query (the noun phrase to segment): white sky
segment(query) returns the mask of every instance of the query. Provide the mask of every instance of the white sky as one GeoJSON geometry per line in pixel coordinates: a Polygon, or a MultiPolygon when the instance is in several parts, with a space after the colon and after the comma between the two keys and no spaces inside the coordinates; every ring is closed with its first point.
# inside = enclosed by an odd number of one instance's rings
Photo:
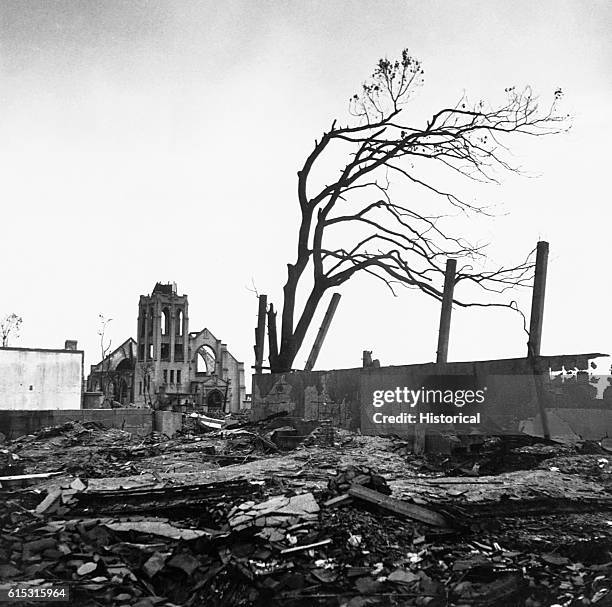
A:
{"type": "MultiPolygon", "coordinates": [[[[575,116],[571,132],[554,138],[515,142],[519,161],[540,178],[511,178],[488,194],[510,214],[472,225],[471,237],[491,242],[491,255],[502,264],[522,259],[541,237],[551,245],[542,353],[612,352],[610,310],[610,202],[609,187],[612,92],[612,3],[605,1],[424,1],[219,2],[177,0],[168,2],[8,1],[0,3],[0,198],[2,202],[0,242],[0,316],[16,311],[24,320],[18,346],[61,347],[66,338],[77,339],[89,365],[99,359],[98,313],[114,318],[109,331],[115,346],[135,333],[138,297],[151,291],[156,281],[177,281],[179,292],[189,294],[191,331],[207,326],[250,368],[257,303],[249,288],[252,280],[280,309],[287,262],[294,260],[297,221],[296,174],[313,143],[335,118],[347,122],[347,101],[383,55],[394,56],[406,47],[424,63],[426,83],[409,109],[416,123],[442,106],[453,104],[465,89],[471,99],[502,100],[505,86],[530,84],[547,100],[558,86],[565,90],[564,107],[575,116]]],[[[371,349],[382,364],[404,364],[435,359],[439,307],[433,300],[409,290],[395,298],[372,278],[348,283],[316,368],[360,366],[362,349],[371,349]]],[[[526,348],[520,317],[506,310],[458,309],[453,314],[449,360],[523,356],[526,348]]],[[[530,293],[513,295],[528,314],[530,293]]],[[[310,345],[299,354],[296,366],[304,365],[310,345]]],[[[313,326],[312,340],[328,300],[313,326]]]]}

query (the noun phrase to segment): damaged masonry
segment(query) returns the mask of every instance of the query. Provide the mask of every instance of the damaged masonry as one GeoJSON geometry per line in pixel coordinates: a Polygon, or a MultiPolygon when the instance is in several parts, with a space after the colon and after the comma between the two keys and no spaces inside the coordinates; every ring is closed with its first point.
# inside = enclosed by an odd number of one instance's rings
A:
{"type": "Polygon", "coordinates": [[[0,320],[0,604],[23,605],[45,602],[91,607],[612,607],[612,374],[602,373],[605,345],[592,345],[607,297],[589,270],[608,256],[609,225],[590,201],[604,200],[608,127],[601,57],[609,57],[603,3],[554,11],[551,41],[543,39],[546,10],[457,3],[350,3],[228,3],[166,2],[4,3],[2,40],[4,176],[3,285],[15,309],[0,320]],[[539,232],[554,235],[565,270],[555,326],[583,332],[545,352],[542,346],[549,243],[531,241],[539,232]],[[401,35],[430,50],[432,74],[443,74],[431,100],[417,98],[425,82],[425,64],[405,46],[394,58],[381,57],[354,90],[343,89],[360,57],[401,35]],[[578,119],[574,129],[557,82],[549,93],[504,84],[485,99],[480,85],[523,77],[566,78],[578,119]],[[397,320],[369,287],[410,292],[397,320]],[[500,203],[514,203],[519,213],[505,236],[488,220],[500,203]],[[517,176],[540,174],[521,164],[540,148],[550,179],[521,185],[517,176]],[[40,341],[68,337],[63,348],[11,347],[22,326],[40,341]],[[472,331],[449,357],[458,311],[470,308],[472,331]],[[154,282],[167,270],[190,281],[190,299],[172,282],[154,282]],[[340,99],[348,100],[347,114],[324,119],[340,99]],[[498,234],[491,248],[501,259],[488,258],[482,236],[498,234]],[[336,332],[349,296],[354,317],[336,332]],[[571,147],[542,143],[567,132],[571,147]],[[339,87],[343,97],[326,99],[327,87],[339,87]],[[330,355],[328,369],[316,364],[325,349],[330,355]],[[571,300],[582,284],[587,296],[571,300]]]}
{"type": "MultiPolygon", "coordinates": [[[[65,588],[73,604],[145,607],[262,605],[359,607],[366,605],[529,605],[612,605],[612,453],[609,385],[587,371],[599,354],[538,357],[539,375],[529,358],[461,363],[442,362],[398,367],[381,367],[365,351],[362,369],[254,374],[252,409],[193,402],[180,389],[172,402],[158,389],[155,410],[145,406],[39,412],[2,411],[1,416],[6,442],[1,446],[0,569],[4,592],[17,582],[27,589],[65,588]]],[[[191,361],[196,345],[163,338],[161,322],[147,323],[142,315],[138,326],[152,348],[156,376],[174,364],[191,361]],[[164,342],[183,352],[183,361],[160,356],[164,342]]],[[[127,348],[139,363],[139,341],[127,348]]],[[[89,382],[95,382],[101,366],[93,367],[89,382]]],[[[169,335],[178,335],[171,321],[169,335]]]]}
{"type": "Polygon", "coordinates": [[[526,435],[479,436],[444,453],[414,454],[413,442],[396,436],[368,436],[316,421],[309,422],[280,414],[255,422],[227,416],[219,429],[210,429],[186,416],[183,428],[172,438],[156,432],[143,436],[91,422],[71,422],[17,438],[3,446],[1,579],[25,582],[34,588],[65,582],[76,605],[325,605],[494,605],[609,604],[612,534],[612,447],[604,441],[563,442],[526,435]]]}

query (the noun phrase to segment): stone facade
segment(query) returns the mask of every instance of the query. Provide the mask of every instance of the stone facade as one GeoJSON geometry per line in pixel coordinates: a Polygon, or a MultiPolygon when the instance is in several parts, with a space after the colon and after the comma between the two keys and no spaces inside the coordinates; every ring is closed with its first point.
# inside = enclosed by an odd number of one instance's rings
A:
{"type": "Polygon", "coordinates": [[[135,389],[134,378],[137,344],[133,339],[129,338],[100,362],[91,366],[87,382],[87,393],[102,393],[107,401],[111,400],[124,406],[135,402],[135,389]]]}
{"type": "MultiPolygon", "coordinates": [[[[158,409],[177,409],[185,411],[219,409],[229,412],[239,411],[245,402],[246,394],[243,363],[238,361],[228,350],[226,345],[219,340],[206,328],[198,332],[189,332],[188,299],[186,295],[177,295],[176,284],[165,284],[157,283],[150,295],[140,295],[138,311],[137,339],[123,343],[125,359],[132,357],[133,365],[130,397],[132,402],[138,406],[152,406],[158,409]]],[[[106,360],[93,367],[90,381],[104,365],[106,360]]],[[[114,359],[110,365],[111,369],[121,363],[114,359]]],[[[90,382],[90,390],[96,389],[90,382]]]]}

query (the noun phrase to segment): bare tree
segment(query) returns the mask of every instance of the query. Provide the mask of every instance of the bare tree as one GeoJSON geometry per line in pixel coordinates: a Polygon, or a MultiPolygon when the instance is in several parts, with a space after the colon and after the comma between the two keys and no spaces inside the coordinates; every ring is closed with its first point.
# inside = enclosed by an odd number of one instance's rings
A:
{"type": "MultiPolygon", "coordinates": [[[[558,115],[556,104],[562,93],[556,90],[549,108],[542,110],[530,87],[518,92],[514,87],[505,90],[506,101],[495,108],[482,103],[470,104],[465,96],[456,104],[438,111],[422,126],[410,126],[403,107],[422,82],[424,73],[420,62],[404,50],[399,60],[380,59],[370,80],[348,102],[354,124],[340,127],[336,120],[315,144],[298,173],[297,193],[301,216],[298,234],[296,260],[288,265],[287,279],[284,287],[280,350],[270,361],[271,371],[284,372],[290,370],[324,294],[330,289],[337,288],[358,273],[367,273],[383,281],[393,291],[396,284],[417,289],[437,300],[441,299],[445,260],[450,256],[460,260],[456,281],[470,281],[487,291],[499,293],[518,285],[527,285],[531,279],[533,265],[528,256],[524,262],[487,271],[475,271],[474,266],[486,259],[482,248],[442,229],[442,220],[452,213],[489,214],[486,207],[466,200],[441,183],[449,183],[449,176],[486,183],[496,182],[496,170],[520,172],[508,162],[508,137],[519,135],[539,136],[565,131],[567,116],[558,115]],[[389,185],[397,181],[436,196],[443,211],[417,212],[419,199],[414,197],[409,204],[400,200],[389,185]],[[339,172],[325,185],[320,186],[313,175],[324,168],[325,157],[335,159],[343,157],[339,172]],[[333,245],[334,237],[346,238],[349,233],[354,240],[341,246],[333,245]],[[305,301],[300,310],[296,309],[298,292],[306,292],[305,301]]],[[[457,305],[512,305],[454,300],[457,305]]]]}
{"type": "Polygon", "coordinates": [[[11,336],[15,337],[19,337],[19,330],[22,323],[22,318],[14,313],[11,313],[0,320],[0,335],[2,347],[9,347],[9,339],[11,336]]]}
{"type": "MultiPolygon", "coordinates": [[[[110,369],[111,361],[109,356],[108,360],[107,357],[110,352],[113,340],[107,339],[106,334],[108,324],[113,320],[109,318],[106,318],[103,314],[99,314],[99,325],[98,334],[100,337],[100,343],[101,359],[100,374],[101,388],[106,400],[109,396],[109,387],[112,380],[110,369]]],[[[111,394],[111,402],[113,396],[111,394]]]]}
{"type": "Polygon", "coordinates": [[[139,363],[140,369],[140,373],[142,378],[143,386],[143,391],[145,395],[146,404],[150,407],[152,406],[152,401],[150,387],[150,382],[153,375],[154,370],[154,366],[152,362],[143,360],[139,363]]]}

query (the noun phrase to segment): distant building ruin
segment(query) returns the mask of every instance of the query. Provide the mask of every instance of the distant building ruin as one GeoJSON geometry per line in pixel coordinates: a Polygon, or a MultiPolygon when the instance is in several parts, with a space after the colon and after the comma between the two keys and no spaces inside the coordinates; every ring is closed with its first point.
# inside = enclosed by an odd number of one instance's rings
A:
{"type": "Polygon", "coordinates": [[[226,346],[206,328],[198,332],[189,332],[188,301],[187,295],[178,295],[176,284],[157,283],[151,295],[140,295],[138,313],[137,340],[129,339],[98,364],[92,366],[88,382],[88,391],[101,391],[114,400],[124,405],[131,403],[141,406],[151,405],[157,408],[179,408],[186,411],[218,409],[234,412],[239,411],[246,399],[244,367],[228,350],[226,346]]]}

